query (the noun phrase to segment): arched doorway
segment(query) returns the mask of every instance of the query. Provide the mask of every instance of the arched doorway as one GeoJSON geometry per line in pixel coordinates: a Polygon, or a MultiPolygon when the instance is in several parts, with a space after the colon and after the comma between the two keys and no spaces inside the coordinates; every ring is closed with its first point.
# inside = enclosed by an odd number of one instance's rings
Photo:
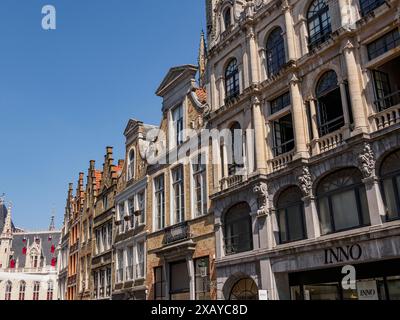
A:
{"type": "Polygon", "coordinates": [[[240,280],[233,286],[230,293],[229,300],[258,300],[258,288],[255,282],[252,278],[247,277],[240,280]]]}

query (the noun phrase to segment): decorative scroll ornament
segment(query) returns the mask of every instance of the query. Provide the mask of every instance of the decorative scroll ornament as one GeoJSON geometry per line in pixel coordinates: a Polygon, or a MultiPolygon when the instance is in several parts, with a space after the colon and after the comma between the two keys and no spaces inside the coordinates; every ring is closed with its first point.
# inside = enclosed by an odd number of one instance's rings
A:
{"type": "Polygon", "coordinates": [[[304,195],[308,196],[311,194],[312,188],[312,177],[309,168],[306,166],[304,166],[301,174],[298,178],[298,181],[300,188],[304,194],[304,195]]]}
{"type": "Polygon", "coordinates": [[[266,183],[262,182],[260,183],[254,187],[254,192],[262,197],[262,203],[257,213],[259,215],[264,215],[268,214],[269,210],[269,195],[268,186],[266,183]]]}
{"type": "Polygon", "coordinates": [[[358,160],[359,158],[360,168],[365,178],[371,177],[373,173],[375,168],[376,160],[375,155],[370,144],[369,143],[365,143],[362,151],[359,155],[358,160]]]}

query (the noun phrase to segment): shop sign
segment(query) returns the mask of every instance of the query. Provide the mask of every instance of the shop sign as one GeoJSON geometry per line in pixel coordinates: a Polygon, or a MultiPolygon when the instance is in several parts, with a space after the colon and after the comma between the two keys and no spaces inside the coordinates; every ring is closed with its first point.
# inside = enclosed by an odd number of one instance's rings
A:
{"type": "Polygon", "coordinates": [[[379,300],[377,285],[377,281],[361,281],[357,283],[357,289],[359,300],[379,300]]]}
{"type": "Polygon", "coordinates": [[[361,259],[362,255],[362,249],[360,245],[356,244],[354,245],[350,245],[343,247],[330,248],[325,250],[325,263],[326,265],[331,264],[347,262],[352,261],[357,261],[361,259]]]}

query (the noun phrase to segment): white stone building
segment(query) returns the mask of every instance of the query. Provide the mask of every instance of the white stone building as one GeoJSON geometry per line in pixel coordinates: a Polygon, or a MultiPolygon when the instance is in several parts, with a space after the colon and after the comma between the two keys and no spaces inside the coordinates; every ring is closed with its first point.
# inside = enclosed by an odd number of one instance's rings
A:
{"type": "Polygon", "coordinates": [[[206,119],[210,128],[237,130],[243,129],[243,164],[227,163],[227,154],[231,153],[232,145],[221,140],[220,156],[222,165],[215,166],[211,198],[215,212],[217,285],[219,299],[256,299],[265,295],[270,299],[364,299],[362,287],[375,292],[371,299],[400,299],[400,147],[400,71],[399,0],[362,0],[207,0],[208,37],[208,103],[211,109],[206,119]],[[356,268],[357,289],[345,290],[341,287],[342,267],[350,264],[356,268]],[[244,134],[246,128],[254,130],[254,136],[244,134]]]}
{"type": "Polygon", "coordinates": [[[26,232],[15,228],[12,223],[11,216],[11,205],[7,208],[2,198],[0,198],[0,226],[2,230],[0,237],[0,300],[58,300],[57,263],[57,248],[59,244],[60,236],[60,232],[54,230],[54,225],[52,221],[49,231],[39,232],[26,232]]]}

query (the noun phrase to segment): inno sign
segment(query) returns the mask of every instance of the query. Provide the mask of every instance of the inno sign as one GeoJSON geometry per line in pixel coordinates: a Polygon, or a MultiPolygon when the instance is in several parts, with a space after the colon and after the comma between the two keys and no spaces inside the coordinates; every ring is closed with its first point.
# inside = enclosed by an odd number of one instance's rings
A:
{"type": "Polygon", "coordinates": [[[362,256],[362,249],[360,245],[359,244],[355,244],[350,246],[350,245],[343,247],[339,247],[327,249],[325,251],[325,264],[330,264],[346,262],[351,261],[359,261],[362,256]]]}

